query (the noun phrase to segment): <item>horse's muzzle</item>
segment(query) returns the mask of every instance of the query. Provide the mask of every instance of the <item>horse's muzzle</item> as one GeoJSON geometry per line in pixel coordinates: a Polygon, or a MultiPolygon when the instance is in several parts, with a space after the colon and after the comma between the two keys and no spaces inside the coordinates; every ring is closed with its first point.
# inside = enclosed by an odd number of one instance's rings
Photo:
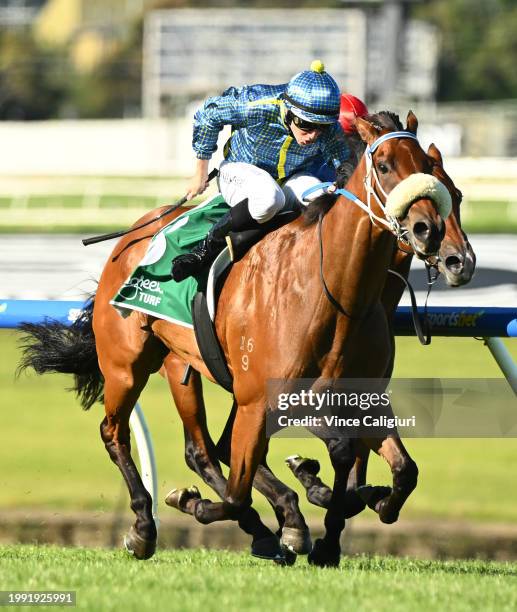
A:
{"type": "Polygon", "coordinates": [[[440,248],[441,242],[445,234],[445,225],[440,216],[435,219],[420,217],[410,226],[410,242],[416,254],[422,257],[428,257],[437,254],[440,248]]]}
{"type": "Polygon", "coordinates": [[[440,256],[438,264],[438,269],[443,275],[447,284],[452,287],[457,287],[467,284],[471,280],[475,270],[476,257],[468,241],[465,250],[458,250],[445,243],[443,243],[440,249],[440,256]]]}

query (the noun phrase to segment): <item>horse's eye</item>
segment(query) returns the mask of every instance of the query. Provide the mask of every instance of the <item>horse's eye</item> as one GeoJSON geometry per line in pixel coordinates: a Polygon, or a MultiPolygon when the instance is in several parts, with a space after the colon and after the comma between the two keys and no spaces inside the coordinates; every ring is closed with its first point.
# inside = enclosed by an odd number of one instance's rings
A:
{"type": "Polygon", "coordinates": [[[379,163],[378,165],[378,169],[380,173],[385,174],[389,171],[388,167],[384,164],[383,163],[379,163]]]}

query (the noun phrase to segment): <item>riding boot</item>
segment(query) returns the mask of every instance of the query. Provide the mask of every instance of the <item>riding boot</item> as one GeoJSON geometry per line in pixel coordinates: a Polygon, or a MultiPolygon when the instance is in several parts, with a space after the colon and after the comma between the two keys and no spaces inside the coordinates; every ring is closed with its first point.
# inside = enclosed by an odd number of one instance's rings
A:
{"type": "Polygon", "coordinates": [[[218,254],[222,251],[226,244],[226,237],[230,231],[241,231],[255,228],[260,225],[251,217],[248,207],[248,198],[240,202],[221,218],[210,230],[206,238],[197,245],[194,248],[190,253],[183,254],[177,257],[172,261],[171,276],[177,283],[190,276],[198,274],[201,270],[214,261],[218,254]]]}

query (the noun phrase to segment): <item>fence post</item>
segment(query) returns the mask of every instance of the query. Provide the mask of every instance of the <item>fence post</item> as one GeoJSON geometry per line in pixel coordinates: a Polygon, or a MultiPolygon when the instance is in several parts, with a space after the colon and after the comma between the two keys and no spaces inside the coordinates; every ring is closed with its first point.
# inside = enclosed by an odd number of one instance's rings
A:
{"type": "Polygon", "coordinates": [[[141,407],[138,402],[135,405],[130,418],[130,426],[135,437],[140,464],[142,480],[145,487],[152,497],[152,510],[157,529],[159,525],[157,514],[157,474],[156,463],[151,436],[141,407]]]}
{"type": "Polygon", "coordinates": [[[506,379],[512,388],[515,394],[517,394],[517,366],[508,350],[504,344],[501,338],[495,337],[485,337],[484,342],[502,371],[506,379]]]}

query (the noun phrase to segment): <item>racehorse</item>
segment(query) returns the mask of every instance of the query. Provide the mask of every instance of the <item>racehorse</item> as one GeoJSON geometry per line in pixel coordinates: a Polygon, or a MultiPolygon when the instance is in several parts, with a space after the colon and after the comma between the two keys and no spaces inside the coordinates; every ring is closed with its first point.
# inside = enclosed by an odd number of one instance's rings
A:
{"type": "MultiPolygon", "coordinates": [[[[186,459],[190,467],[200,475],[205,482],[210,483],[214,473],[221,473],[214,455],[212,442],[205,427],[205,411],[198,372],[193,374],[193,379],[187,389],[179,383],[184,363],[172,354],[165,360],[165,372],[179,411],[186,409],[202,423],[196,428],[194,418],[189,421],[190,431],[186,436],[186,459]],[[203,457],[202,461],[196,461],[196,457],[203,457]]],[[[446,232],[440,248],[438,266],[444,275],[449,286],[453,287],[462,285],[470,281],[475,267],[475,255],[469,242],[460,225],[460,207],[462,195],[443,168],[443,162],[440,152],[431,144],[427,152],[433,173],[448,189],[452,199],[452,214],[446,219],[446,232]]],[[[282,539],[284,555],[293,562],[293,553],[301,554],[310,552],[310,539],[306,525],[298,506],[298,497],[296,493],[277,479],[271,472],[264,459],[258,468],[253,486],[263,493],[274,508],[280,527],[278,534],[282,539]]],[[[365,485],[369,449],[357,439],[356,444],[357,457],[347,485],[346,519],[354,516],[364,509],[367,502],[374,510],[379,501],[390,493],[389,487],[372,487],[366,490],[365,485]],[[361,486],[361,497],[356,490],[361,486]]],[[[308,500],[316,505],[327,508],[333,491],[318,478],[319,462],[293,455],[286,462],[306,490],[308,500]]],[[[393,316],[404,289],[404,284],[397,278],[390,275],[387,279],[381,298],[390,325],[393,349],[391,362],[383,378],[390,379],[393,367],[395,342],[392,324],[393,316]]],[[[173,492],[168,498],[168,504],[188,513],[190,505],[201,497],[196,487],[173,492]]],[[[390,268],[407,278],[413,253],[400,243],[395,250],[390,268]]],[[[217,457],[227,464],[233,420],[236,414],[234,406],[221,438],[217,445],[217,457]]],[[[350,163],[349,174],[364,150],[364,145],[352,146],[357,159],[350,163]]],[[[332,453],[339,449],[338,441],[327,438],[325,442],[332,453]]],[[[392,117],[398,129],[403,129],[396,118],[392,117]]],[[[318,429],[312,433],[318,434],[322,431],[318,429]]]]}
{"type": "MultiPolygon", "coordinates": [[[[371,208],[368,214],[342,196],[321,218],[320,225],[306,225],[299,219],[269,235],[232,268],[220,296],[215,325],[234,379],[234,395],[237,408],[231,436],[230,471],[227,484],[222,477],[212,483],[224,502],[193,499],[189,509],[201,523],[233,519],[252,535],[256,553],[270,558],[279,555],[278,543],[251,506],[251,488],[258,465],[263,458],[267,443],[265,431],[265,380],[272,378],[320,377],[326,379],[350,377],[373,378],[383,376],[390,361],[391,348],[388,323],[380,299],[397,236],[405,235],[413,250],[424,258],[437,253],[444,233],[444,223],[430,194],[413,192],[410,198],[400,199],[411,176],[431,171],[428,158],[416,140],[416,117],[409,112],[406,131],[397,131],[391,124],[383,123],[381,114],[356,121],[360,136],[368,145],[370,156],[362,158],[346,187],[371,208]],[[321,245],[326,246],[323,271],[328,287],[344,310],[343,315],[323,296],[319,278],[321,245]],[[254,353],[242,368],[242,338],[254,353]],[[397,194],[388,205],[389,222],[384,219],[385,192],[397,194]],[[374,176],[373,186],[363,181],[374,176]]],[[[105,417],[101,424],[101,436],[110,457],[119,468],[127,484],[136,519],[126,538],[126,546],[138,558],[150,558],[156,549],[156,528],[152,515],[152,503],[130,453],[129,415],[151,373],[156,372],[171,352],[209,378],[192,330],[137,312],[124,319],[108,303],[143,256],[147,245],[140,231],[119,241],[102,274],[93,305],[63,340],[56,327],[38,338],[61,345],[60,363],[44,361],[45,347],[32,360],[29,346],[24,365],[33,365],[41,371],[58,370],[76,374],[76,385],[86,408],[99,398],[104,387],[105,417]],[[73,351],[73,335],[83,349],[80,355],[73,351]]],[[[387,437],[372,446],[388,461],[393,473],[393,490],[383,501],[380,516],[388,522],[394,519],[416,483],[416,466],[395,439],[387,437]]],[[[344,522],[342,509],[344,488],[356,457],[351,444],[335,466],[334,490],[325,521],[328,553],[333,557],[344,522]]],[[[327,553],[321,550],[314,562],[325,565],[327,553]]],[[[448,215],[447,202],[439,202],[444,217],[448,215]]]]}

